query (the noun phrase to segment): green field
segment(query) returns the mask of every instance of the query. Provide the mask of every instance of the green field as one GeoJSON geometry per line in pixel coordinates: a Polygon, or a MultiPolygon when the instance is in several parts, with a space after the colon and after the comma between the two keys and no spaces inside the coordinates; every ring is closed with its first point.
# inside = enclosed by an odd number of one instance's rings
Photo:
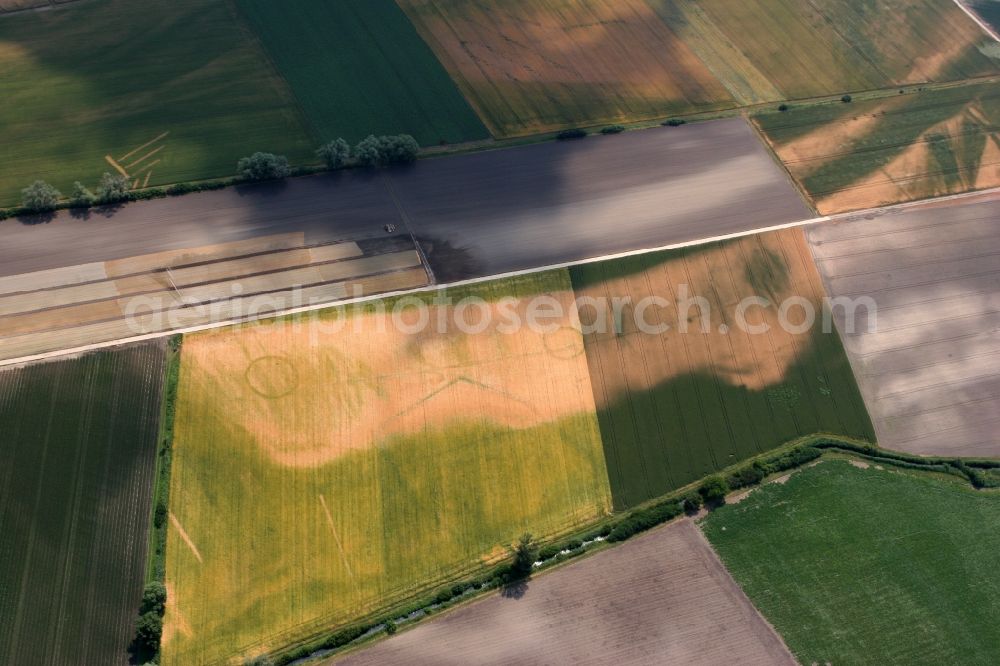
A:
{"type": "Polygon", "coordinates": [[[706,535],[754,604],[776,628],[801,663],[886,664],[995,664],[1000,638],[1000,582],[995,575],[1000,562],[1000,539],[995,528],[1000,520],[1000,495],[975,490],[961,482],[917,472],[875,468],[859,469],[845,461],[830,460],[792,475],[786,484],[767,484],[738,504],[717,509],[703,524],[706,535]]]}
{"type": "Polygon", "coordinates": [[[804,107],[783,113],[765,113],[754,118],[793,176],[812,197],[821,213],[831,213],[1000,185],[1000,92],[994,83],[942,89],[843,104],[804,107]]]}
{"type": "Polygon", "coordinates": [[[125,664],[143,586],[163,368],[163,350],[159,344],[147,344],[71,359],[0,371],[0,426],[4,434],[0,450],[0,662],[7,664],[125,664]]]}
{"type": "MultiPolygon", "coordinates": [[[[580,334],[565,328],[549,336],[526,331],[512,335],[447,333],[403,334],[375,311],[345,314],[347,329],[317,331],[305,321],[283,321],[189,336],[184,341],[173,447],[166,580],[171,597],[166,617],[162,664],[215,663],[277,650],[339,627],[506,558],[508,545],[527,529],[539,536],[555,536],[587,525],[610,512],[610,494],[580,334]]],[[[540,291],[572,297],[565,270],[476,287],[488,300],[540,291]]],[[[344,313],[330,310],[327,319],[344,313]]]]}
{"type": "Polygon", "coordinates": [[[488,132],[394,0],[300,0],[291,5],[265,0],[238,0],[238,5],[259,36],[268,53],[293,90],[318,142],[325,142],[341,136],[353,144],[368,135],[409,133],[424,146],[489,138],[488,132]]]}
{"type": "Polygon", "coordinates": [[[971,5],[984,21],[986,21],[995,30],[1000,30],[1000,0],[972,0],[971,5]]]}
{"type": "Polygon", "coordinates": [[[102,173],[115,171],[105,160],[105,154],[119,161],[129,174],[145,182],[145,173],[152,172],[149,185],[233,175],[237,159],[258,149],[286,154],[292,162],[314,161],[313,146],[284,82],[274,72],[226,2],[187,0],[165,3],[138,3],[131,0],[95,0],[48,11],[0,18],[0,58],[4,73],[0,80],[0,145],[4,145],[4,158],[0,163],[0,206],[20,203],[20,189],[40,177],[68,194],[74,179],[93,187],[102,173]],[[158,149],[144,161],[133,164],[158,149]]]}
{"type": "Polygon", "coordinates": [[[639,332],[629,311],[619,332],[587,334],[585,341],[615,508],[624,509],[666,493],[801,436],[822,432],[848,435],[874,442],[874,431],[837,333],[824,333],[819,323],[810,331],[796,335],[784,331],[776,317],[776,305],[756,312],[746,323],[770,326],[767,334],[749,334],[736,327],[734,305],[750,295],[763,295],[776,304],[792,296],[805,298],[819,310],[823,291],[800,230],[788,230],[685,250],[651,254],[572,268],[571,273],[578,295],[600,298],[630,298],[633,307],[652,296],[666,299],[670,307],[649,309],[645,317],[651,323],[665,323],[673,328],[660,336],[639,332]],[[690,297],[703,296],[709,304],[708,333],[701,333],[699,310],[689,309],[688,331],[682,333],[676,303],[685,284],[690,297]]]}

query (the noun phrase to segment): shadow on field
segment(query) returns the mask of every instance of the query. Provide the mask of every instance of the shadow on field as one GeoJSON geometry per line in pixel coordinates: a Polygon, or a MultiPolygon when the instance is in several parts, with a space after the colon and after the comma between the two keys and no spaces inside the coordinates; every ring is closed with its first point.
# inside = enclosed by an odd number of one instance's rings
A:
{"type": "Polygon", "coordinates": [[[523,598],[527,593],[529,589],[529,579],[522,579],[506,584],[501,590],[501,596],[506,599],[519,600],[523,598]]]}

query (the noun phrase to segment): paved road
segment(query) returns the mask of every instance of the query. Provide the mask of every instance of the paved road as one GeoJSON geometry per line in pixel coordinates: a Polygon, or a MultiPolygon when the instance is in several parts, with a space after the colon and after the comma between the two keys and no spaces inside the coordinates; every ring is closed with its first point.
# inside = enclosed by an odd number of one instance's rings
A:
{"type": "Polygon", "coordinates": [[[133,204],[111,211],[96,211],[85,217],[64,212],[43,223],[9,220],[0,222],[0,276],[298,231],[304,232],[307,243],[368,238],[381,233],[385,224],[403,225],[421,239],[439,281],[481,276],[686,241],[812,217],[812,213],[742,119],[730,119],[675,128],[660,128],[564,143],[548,143],[422,161],[411,167],[381,173],[345,172],[133,204]]]}

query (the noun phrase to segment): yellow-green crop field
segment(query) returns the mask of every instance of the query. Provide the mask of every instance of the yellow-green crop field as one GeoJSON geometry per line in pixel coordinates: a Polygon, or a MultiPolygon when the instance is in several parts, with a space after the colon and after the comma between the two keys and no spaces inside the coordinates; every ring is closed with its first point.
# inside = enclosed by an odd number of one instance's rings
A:
{"type": "MultiPolygon", "coordinates": [[[[194,335],[185,340],[176,417],[166,572],[169,598],[162,652],[164,664],[216,663],[275,650],[339,626],[505,557],[510,543],[526,530],[540,536],[564,534],[610,512],[610,490],[582,336],[566,322],[547,333],[525,330],[516,334],[441,332],[407,335],[374,308],[361,312],[327,311],[320,322],[285,320],[194,335]]],[[[567,304],[574,296],[566,270],[475,287],[497,309],[503,296],[543,292],[567,304]]]]}

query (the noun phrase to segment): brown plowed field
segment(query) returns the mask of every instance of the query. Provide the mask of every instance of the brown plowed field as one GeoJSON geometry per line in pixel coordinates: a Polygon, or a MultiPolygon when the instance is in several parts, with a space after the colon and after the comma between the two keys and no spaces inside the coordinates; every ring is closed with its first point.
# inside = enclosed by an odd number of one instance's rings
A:
{"type": "Polygon", "coordinates": [[[384,642],[336,661],[341,666],[480,664],[684,664],[689,665],[733,663],[778,665],[796,663],[783,643],[734,582],[696,526],[687,519],[528,582],[522,596],[502,594],[465,606],[384,642]]]}

